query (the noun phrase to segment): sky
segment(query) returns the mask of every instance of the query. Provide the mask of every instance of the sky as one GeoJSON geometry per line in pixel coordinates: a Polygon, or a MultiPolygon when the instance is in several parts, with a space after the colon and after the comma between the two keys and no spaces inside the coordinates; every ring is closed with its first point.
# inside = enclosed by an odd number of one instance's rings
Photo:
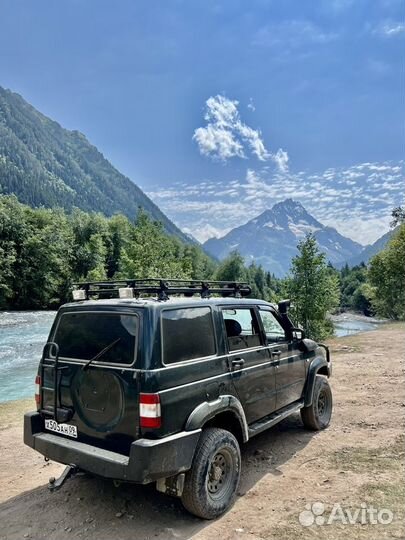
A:
{"type": "Polygon", "coordinates": [[[391,208],[403,202],[405,183],[405,4],[403,0],[154,0],[58,0],[0,0],[0,85],[21,94],[29,103],[68,129],[78,129],[121,171],[141,187],[176,224],[202,241],[213,235],[222,235],[287,197],[299,200],[319,221],[364,244],[374,241],[389,228],[391,208]]]}

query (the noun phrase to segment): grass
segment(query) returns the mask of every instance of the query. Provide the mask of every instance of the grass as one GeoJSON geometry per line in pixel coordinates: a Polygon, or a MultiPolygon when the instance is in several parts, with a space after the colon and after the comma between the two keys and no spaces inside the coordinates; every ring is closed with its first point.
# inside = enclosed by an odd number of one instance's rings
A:
{"type": "Polygon", "coordinates": [[[372,503],[381,508],[389,508],[395,511],[403,513],[403,509],[405,498],[405,484],[401,478],[398,482],[391,483],[383,482],[372,482],[364,484],[360,489],[360,493],[363,497],[364,501],[368,503],[372,503]]]}
{"type": "MultiPolygon", "coordinates": [[[[393,513],[393,520],[390,524],[372,523],[368,522],[364,525],[358,522],[354,524],[343,524],[339,522],[321,526],[302,527],[298,519],[299,511],[290,512],[284,525],[280,525],[268,531],[272,538],[279,540],[311,540],[315,538],[321,540],[382,540],[382,538],[397,538],[403,540],[405,536],[404,517],[405,485],[403,481],[403,474],[398,480],[387,482],[366,482],[357,490],[351,493],[354,503],[346,505],[341,505],[344,511],[349,510],[353,513],[359,508],[372,508],[377,511],[388,510],[393,513]]],[[[326,518],[330,515],[332,508],[331,504],[326,504],[326,518]]],[[[263,537],[268,538],[267,534],[263,537]]]]}
{"type": "Polygon", "coordinates": [[[391,524],[383,526],[385,535],[392,538],[405,538],[404,513],[405,489],[405,485],[403,481],[403,472],[398,481],[392,482],[371,482],[363,484],[359,491],[359,496],[364,503],[380,510],[387,509],[393,513],[393,520],[391,524]]]}
{"type": "Polygon", "coordinates": [[[345,447],[334,452],[330,458],[334,467],[347,471],[357,472],[358,473],[371,472],[376,470],[381,471],[386,470],[401,469],[401,461],[404,462],[405,435],[401,435],[396,438],[394,443],[388,446],[376,448],[360,447],[345,447]]]}

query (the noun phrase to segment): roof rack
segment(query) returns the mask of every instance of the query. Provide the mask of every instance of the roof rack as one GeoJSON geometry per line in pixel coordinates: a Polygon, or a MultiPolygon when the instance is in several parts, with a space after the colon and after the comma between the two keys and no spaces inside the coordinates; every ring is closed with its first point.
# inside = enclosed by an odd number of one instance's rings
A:
{"type": "Polygon", "coordinates": [[[153,278],[148,278],[144,279],[129,279],[105,281],[96,281],[73,283],[73,300],[87,300],[91,298],[105,299],[110,298],[138,298],[142,295],[157,295],[158,299],[163,301],[169,299],[169,295],[183,295],[187,297],[191,297],[197,294],[204,298],[209,298],[213,295],[219,295],[225,297],[232,297],[241,298],[247,296],[251,293],[251,287],[245,282],[192,280],[153,278]]]}

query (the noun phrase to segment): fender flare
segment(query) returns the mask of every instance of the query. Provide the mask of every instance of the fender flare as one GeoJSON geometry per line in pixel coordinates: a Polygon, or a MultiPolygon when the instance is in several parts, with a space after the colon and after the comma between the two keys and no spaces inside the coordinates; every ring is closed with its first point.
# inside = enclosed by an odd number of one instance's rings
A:
{"type": "Polygon", "coordinates": [[[231,412],[239,422],[241,429],[243,438],[243,442],[247,442],[249,438],[248,426],[242,405],[236,397],[231,395],[221,395],[218,399],[211,401],[206,401],[197,406],[191,413],[186,423],[185,430],[188,431],[192,431],[203,427],[205,423],[213,418],[218,414],[224,412],[231,412]]]}
{"type": "Polygon", "coordinates": [[[330,377],[331,372],[330,365],[326,359],[321,356],[317,356],[311,363],[308,371],[306,384],[304,392],[304,407],[309,407],[312,403],[316,376],[321,368],[326,367],[328,375],[326,376],[330,377]]]}

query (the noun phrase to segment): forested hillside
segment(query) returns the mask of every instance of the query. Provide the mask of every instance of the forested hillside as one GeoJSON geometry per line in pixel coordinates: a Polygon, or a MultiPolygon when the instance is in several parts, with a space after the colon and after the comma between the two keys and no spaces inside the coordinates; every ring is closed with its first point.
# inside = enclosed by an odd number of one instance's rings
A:
{"type": "Polygon", "coordinates": [[[114,168],[94,146],[89,143],[85,136],[77,131],[68,131],[36,110],[19,95],[0,87],[0,193],[16,195],[20,201],[34,207],[44,206],[50,208],[61,207],[69,211],[76,207],[86,211],[97,211],[109,216],[119,212],[134,220],[140,207],[155,220],[161,221],[166,231],[188,241],[189,240],[134,183],[114,168]]]}
{"type": "Polygon", "coordinates": [[[237,254],[220,264],[205,254],[198,245],[184,243],[164,231],[160,222],[152,221],[143,211],[139,212],[136,222],[132,222],[125,216],[118,214],[108,218],[100,213],[86,213],[78,209],[69,214],[61,209],[34,209],[17,201],[16,196],[0,196],[0,309],[40,309],[58,306],[71,298],[71,287],[73,281],[119,278],[143,278],[152,277],[237,280],[248,280],[252,287],[252,295],[274,301],[279,284],[269,273],[265,273],[262,268],[251,264],[247,269],[241,257],[237,254]]]}

